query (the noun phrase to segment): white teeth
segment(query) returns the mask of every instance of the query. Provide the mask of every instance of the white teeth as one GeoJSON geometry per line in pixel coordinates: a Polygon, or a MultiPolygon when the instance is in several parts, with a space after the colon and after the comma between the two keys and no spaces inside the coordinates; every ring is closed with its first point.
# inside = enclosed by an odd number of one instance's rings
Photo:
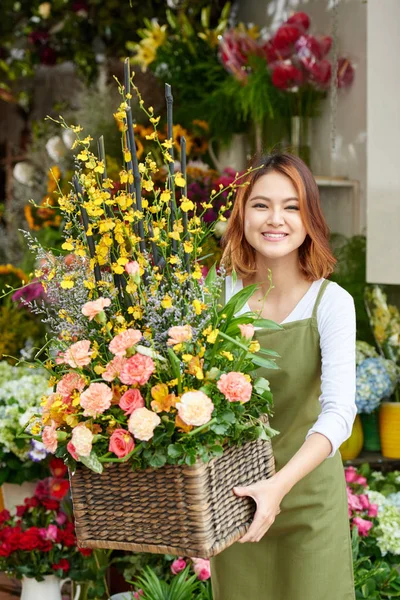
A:
{"type": "Polygon", "coordinates": [[[261,234],[265,237],[277,238],[281,238],[286,237],[286,234],[275,234],[270,233],[266,234],[261,234]]]}

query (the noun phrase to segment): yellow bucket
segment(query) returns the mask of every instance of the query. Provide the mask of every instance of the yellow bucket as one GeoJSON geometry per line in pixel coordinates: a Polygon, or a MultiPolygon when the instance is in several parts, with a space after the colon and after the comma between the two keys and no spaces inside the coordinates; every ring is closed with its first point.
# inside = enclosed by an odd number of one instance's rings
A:
{"type": "Polygon", "coordinates": [[[354,422],[351,436],[341,445],[339,449],[343,461],[351,460],[357,457],[360,453],[362,449],[364,440],[362,425],[361,420],[359,415],[357,414],[354,422]]]}
{"type": "Polygon", "coordinates": [[[382,453],[383,457],[400,459],[400,403],[392,402],[382,402],[379,415],[380,432],[382,453]]]}

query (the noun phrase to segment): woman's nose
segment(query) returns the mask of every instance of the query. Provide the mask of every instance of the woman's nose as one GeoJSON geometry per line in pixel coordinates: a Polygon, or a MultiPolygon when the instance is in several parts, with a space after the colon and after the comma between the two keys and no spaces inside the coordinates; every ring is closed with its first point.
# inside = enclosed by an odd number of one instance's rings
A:
{"type": "Polygon", "coordinates": [[[280,209],[276,209],[272,211],[271,211],[268,217],[267,223],[270,225],[274,226],[278,226],[284,223],[284,216],[281,210],[280,209]]]}

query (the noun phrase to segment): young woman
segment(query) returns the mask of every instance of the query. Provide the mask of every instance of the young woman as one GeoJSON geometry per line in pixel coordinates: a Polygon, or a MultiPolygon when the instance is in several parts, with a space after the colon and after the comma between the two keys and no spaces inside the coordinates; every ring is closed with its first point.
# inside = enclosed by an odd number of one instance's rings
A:
{"type": "Polygon", "coordinates": [[[232,290],[232,278],[227,277],[225,294],[227,299],[244,286],[257,283],[258,289],[240,313],[252,310],[283,325],[279,331],[257,330],[256,337],[262,346],[276,350],[281,358],[277,360],[280,370],[258,370],[270,383],[274,398],[274,414],[270,425],[281,433],[272,440],[277,472],[271,479],[259,481],[250,486],[234,488],[235,495],[253,497],[257,506],[255,517],[245,537],[212,560],[213,600],[355,600],[346,489],[342,462],[338,448],[350,435],[355,414],[355,313],[353,299],[344,289],[327,279],[333,270],[335,261],[328,244],[329,231],[321,210],[317,185],[307,166],[297,157],[287,154],[274,154],[263,159],[261,168],[248,175],[249,184],[239,190],[226,233],[223,261],[230,273],[234,269],[238,275],[236,286],[232,290]],[[269,286],[268,275],[271,269],[273,290],[264,298],[269,286]]]}

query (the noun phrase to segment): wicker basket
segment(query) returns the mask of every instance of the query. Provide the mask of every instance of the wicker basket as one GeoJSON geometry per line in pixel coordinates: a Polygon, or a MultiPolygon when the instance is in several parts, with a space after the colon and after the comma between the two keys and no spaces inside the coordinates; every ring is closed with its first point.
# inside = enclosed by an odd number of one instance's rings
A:
{"type": "Polygon", "coordinates": [[[80,465],[70,479],[78,544],[82,547],[118,549],[137,552],[166,553],[184,556],[210,557],[217,554],[243,536],[251,522],[255,509],[255,502],[249,498],[237,498],[231,490],[236,485],[244,486],[269,477],[276,471],[271,442],[258,441],[228,448],[221,457],[216,458],[207,463],[198,462],[192,466],[167,465],[160,468],[133,471],[128,463],[112,463],[106,466],[103,473],[99,475],[80,465]]]}

